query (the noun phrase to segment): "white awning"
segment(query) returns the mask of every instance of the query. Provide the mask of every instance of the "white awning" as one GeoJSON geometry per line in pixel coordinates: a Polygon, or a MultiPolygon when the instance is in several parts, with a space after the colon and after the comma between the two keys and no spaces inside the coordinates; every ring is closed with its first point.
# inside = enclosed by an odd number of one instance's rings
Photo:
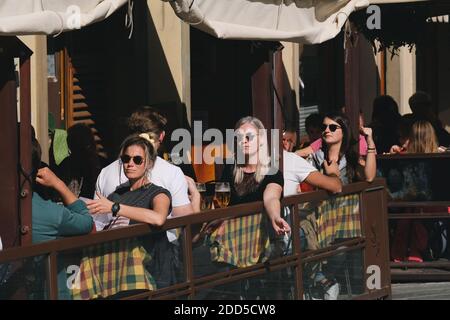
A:
{"type": "Polygon", "coordinates": [[[105,19],[111,15],[117,9],[127,2],[127,0],[0,0],[0,35],[50,34],[57,34],[64,31],[76,29],[105,19]]]}
{"type": "Polygon", "coordinates": [[[411,2],[425,1],[427,0],[162,0],[170,2],[176,14],[184,21],[216,37],[224,39],[240,39],[286,41],[306,43],[321,43],[334,37],[338,34],[352,12],[373,4],[381,4],[411,2]]]}

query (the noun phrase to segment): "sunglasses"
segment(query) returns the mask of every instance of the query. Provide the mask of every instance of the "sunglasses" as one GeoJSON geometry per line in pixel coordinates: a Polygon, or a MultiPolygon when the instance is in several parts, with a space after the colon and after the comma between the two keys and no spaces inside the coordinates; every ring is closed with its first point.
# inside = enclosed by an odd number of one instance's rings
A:
{"type": "Polygon", "coordinates": [[[257,136],[253,134],[244,134],[246,135],[240,134],[236,134],[236,137],[238,141],[243,141],[244,139],[248,141],[249,142],[253,141],[253,139],[257,136]]]}
{"type": "Polygon", "coordinates": [[[322,132],[325,132],[328,127],[331,132],[335,132],[337,129],[341,128],[341,126],[334,124],[322,124],[321,127],[322,132]]]}
{"type": "Polygon", "coordinates": [[[136,156],[132,157],[128,155],[122,155],[120,158],[122,162],[122,163],[126,164],[133,160],[134,164],[139,165],[141,165],[143,163],[144,159],[142,156],[136,156]]]}

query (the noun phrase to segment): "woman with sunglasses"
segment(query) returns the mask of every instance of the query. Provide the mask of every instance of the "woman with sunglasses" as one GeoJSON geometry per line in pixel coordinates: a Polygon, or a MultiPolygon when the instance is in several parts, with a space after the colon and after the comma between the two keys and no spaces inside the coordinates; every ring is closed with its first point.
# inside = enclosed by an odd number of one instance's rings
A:
{"type": "MultiPolygon", "coordinates": [[[[261,121],[253,117],[244,117],[238,121],[235,127],[236,146],[234,164],[225,166],[220,181],[229,183],[231,193],[230,206],[259,201],[263,201],[266,214],[258,214],[226,220],[219,224],[214,222],[210,224],[210,228],[206,227],[206,232],[209,236],[210,250],[211,259],[215,265],[211,272],[218,272],[231,269],[251,266],[267,259],[270,251],[269,235],[272,231],[279,236],[290,232],[289,224],[281,217],[281,200],[284,182],[282,173],[278,170],[270,170],[270,160],[267,141],[266,131],[261,121]]],[[[240,298],[255,299],[261,295],[261,284],[253,280],[244,284],[228,285],[226,291],[236,293],[240,291],[240,298]]],[[[196,260],[204,262],[208,258],[199,256],[196,260]]],[[[214,297],[221,299],[225,297],[214,297]]],[[[232,298],[239,298],[233,295],[232,298]]]]}
{"type": "MultiPolygon", "coordinates": [[[[372,181],[376,174],[376,150],[371,129],[361,127],[360,132],[365,138],[368,145],[366,159],[360,159],[358,155],[353,149],[353,144],[358,143],[353,138],[348,118],[342,114],[328,114],[324,119],[321,127],[322,135],[322,147],[312,155],[312,164],[318,170],[329,176],[336,176],[340,178],[343,185],[358,181],[372,181]],[[329,170],[335,167],[329,165],[338,163],[338,170],[329,170]],[[324,165],[326,161],[328,165],[324,165]]],[[[358,194],[340,196],[321,203],[317,208],[317,231],[319,248],[324,248],[342,241],[361,236],[361,229],[358,194]]],[[[336,300],[339,293],[339,285],[334,277],[342,271],[343,258],[330,258],[327,264],[323,265],[322,272],[317,272],[314,277],[315,288],[324,299],[329,300],[336,300]]]]}
{"type": "Polygon", "coordinates": [[[129,182],[119,188],[107,198],[97,193],[99,199],[88,201],[88,208],[91,214],[105,214],[112,213],[113,219],[109,228],[114,228],[127,225],[131,223],[141,222],[150,224],[156,226],[162,226],[166,220],[171,208],[171,197],[169,192],[164,188],[154,185],[148,178],[148,173],[152,168],[156,158],[156,152],[147,133],[139,136],[132,136],[127,138],[123,143],[121,148],[120,157],[124,172],[129,182]]]}
{"type": "Polygon", "coordinates": [[[246,117],[239,120],[235,127],[235,132],[237,139],[237,151],[235,155],[235,165],[225,166],[222,176],[221,181],[229,182],[231,187],[231,196],[230,205],[234,205],[257,201],[264,201],[264,205],[273,229],[277,235],[282,235],[290,231],[289,225],[280,217],[280,203],[284,182],[282,173],[278,170],[275,172],[269,172],[270,168],[270,157],[269,157],[266,131],[261,121],[254,117],[246,117]]]}
{"type": "Polygon", "coordinates": [[[353,149],[353,144],[357,143],[353,138],[348,118],[342,114],[330,114],[325,117],[321,128],[322,132],[322,147],[312,155],[312,161],[314,166],[319,170],[323,169],[323,162],[326,160],[329,164],[333,162],[338,163],[339,167],[339,173],[334,173],[340,177],[344,185],[357,181],[365,181],[372,182],[376,175],[376,149],[372,134],[372,128],[360,127],[360,133],[365,137],[367,145],[367,154],[365,158],[360,158],[353,149]]]}
{"type": "MultiPolygon", "coordinates": [[[[74,297],[83,299],[109,296],[118,297],[129,294],[125,288],[133,288],[135,294],[141,290],[147,291],[168,286],[174,283],[175,266],[170,265],[170,261],[176,261],[176,251],[173,251],[173,245],[168,240],[165,232],[153,232],[144,237],[123,240],[103,244],[101,248],[85,255],[80,265],[80,273],[85,282],[82,286],[82,290],[74,289],[73,293],[74,297]],[[87,297],[82,295],[87,292],[91,295],[87,297]]],[[[122,185],[106,198],[97,192],[99,199],[87,201],[87,206],[91,214],[112,214],[112,220],[104,229],[110,229],[141,222],[159,227],[164,224],[171,209],[171,196],[168,190],[154,184],[148,178],[157,156],[151,137],[147,134],[129,136],[122,144],[120,154],[120,160],[128,182],[122,185]]]]}

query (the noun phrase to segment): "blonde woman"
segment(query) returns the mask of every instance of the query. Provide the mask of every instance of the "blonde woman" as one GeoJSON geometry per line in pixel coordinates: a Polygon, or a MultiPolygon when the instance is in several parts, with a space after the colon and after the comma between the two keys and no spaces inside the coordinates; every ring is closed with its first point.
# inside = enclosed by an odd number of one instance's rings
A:
{"type": "Polygon", "coordinates": [[[235,157],[235,163],[225,167],[221,179],[221,181],[230,183],[231,195],[230,205],[234,205],[258,201],[263,201],[264,205],[272,226],[278,236],[290,231],[289,225],[280,215],[281,206],[280,201],[282,194],[284,181],[282,173],[278,170],[269,174],[270,164],[266,131],[261,121],[254,117],[246,117],[239,120],[235,127],[235,131],[237,139],[237,151],[235,157]]]}
{"type": "MultiPolygon", "coordinates": [[[[408,219],[400,219],[397,224],[391,252],[392,260],[397,263],[405,260],[413,262],[423,262],[422,255],[427,246],[428,238],[427,232],[423,224],[417,221],[412,221],[408,219]]],[[[432,199],[431,189],[429,183],[429,177],[431,176],[430,167],[423,161],[418,163],[410,163],[403,167],[403,186],[399,191],[390,193],[391,197],[396,200],[415,201],[428,201],[432,199]]],[[[421,120],[416,122],[412,125],[409,137],[402,147],[396,145],[391,147],[391,153],[435,153],[439,152],[438,140],[431,122],[421,120]]]]}
{"type": "MultiPolygon", "coordinates": [[[[259,201],[263,201],[267,216],[262,213],[210,223],[204,233],[209,234],[207,243],[209,244],[208,252],[202,251],[200,246],[194,250],[194,269],[197,275],[202,275],[215,273],[236,268],[248,267],[267,260],[270,254],[270,248],[269,233],[273,230],[276,235],[281,235],[291,231],[287,222],[280,216],[283,185],[283,174],[278,170],[271,172],[266,133],[263,125],[259,119],[252,117],[246,117],[239,120],[235,127],[235,134],[237,141],[234,164],[225,166],[220,182],[229,182],[231,197],[229,206],[259,201]],[[213,262],[210,266],[205,267],[205,260],[213,262]],[[268,218],[269,223],[265,223],[268,218]]],[[[259,282],[254,280],[243,283],[239,283],[228,285],[223,290],[232,294],[225,296],[216,294],[214,289],[209,295],[207,299],[256,299],[261,292],[259,282]]]]}
{"type": "Polygon", "coordinates": [[[427,121],[419,120],[421,121],[417,121],[412,125],[409,137],[406,141],[401,147],[397,145],[392,146],[389,153],[432,153],[439,152],[439,146],[437,137],[434,129],[431,123],[427,121]]]}

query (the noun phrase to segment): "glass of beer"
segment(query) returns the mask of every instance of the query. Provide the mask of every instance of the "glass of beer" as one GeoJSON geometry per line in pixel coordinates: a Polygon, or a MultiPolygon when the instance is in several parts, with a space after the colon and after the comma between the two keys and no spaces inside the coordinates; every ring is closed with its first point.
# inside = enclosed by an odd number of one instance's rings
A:
{"type": "Polygon", "coordinates": [[[212,205],[212,201],[211,197],[208,197],[206,193],[206,185],[203,183],[196,183],[196,187],[199,192],[201,196],[201,203],[200,207],[201,211],[208,210],[210,210],[212,205]]]}
{"type": "Polygon", "coordinates": [[[230,184],[227,182],[216,182],[215,187],[215,198],[217,202],[221,208],[227,207],[230,201],[231,193],[230,188],[230,184]]]}

